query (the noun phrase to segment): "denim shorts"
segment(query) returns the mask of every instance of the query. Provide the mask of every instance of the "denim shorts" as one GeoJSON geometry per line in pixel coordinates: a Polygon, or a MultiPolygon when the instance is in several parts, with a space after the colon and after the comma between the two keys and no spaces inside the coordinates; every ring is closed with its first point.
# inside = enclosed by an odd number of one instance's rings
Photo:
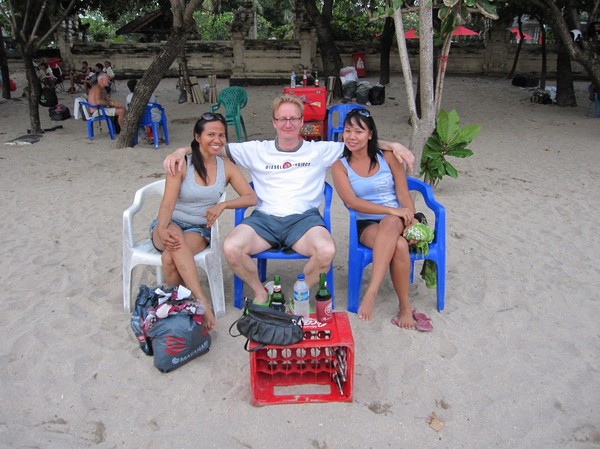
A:
{"type": "Polygon", "coordinates": [[[317,208],[312,208],[301,214],[295,214],[283,217],[279,217],[270,215],[254,210],[250,216],[244,219],[242,223],[251,227],[258,235],[271,244],[274,249],[285,248],[290,248],[294,244],[311,228],[317,226],[325,227],[324,221],[317,208]]]}
{"type": "MultiPolygon", "coordinates": [[[[206,240],[209,245],[211,240],[211,230],[205,225],[198,225],[185,223],[177,220],[171,220],[171,223],[175,224],[181,229],[183,233],[190,232],[198,234],[206,240]]],[[[154,229],[157,225],[157,219],[154,219],[151,224],[149,228],[150,239],[154,245],[152,234],[154,229]]]]}

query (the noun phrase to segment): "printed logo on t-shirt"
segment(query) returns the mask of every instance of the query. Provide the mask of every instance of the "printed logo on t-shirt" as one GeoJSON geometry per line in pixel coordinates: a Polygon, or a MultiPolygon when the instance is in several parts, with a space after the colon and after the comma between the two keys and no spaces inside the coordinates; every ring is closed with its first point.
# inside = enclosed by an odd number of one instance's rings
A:
{"type": "Polygon", "coordinates": [[[268,170],[285,170],[294,167],[307,167],[311,166],[311,162],[301,162],[293,163],[289,161],[287,161],[282,164],[265,165],[265,169],[268,170]]]}

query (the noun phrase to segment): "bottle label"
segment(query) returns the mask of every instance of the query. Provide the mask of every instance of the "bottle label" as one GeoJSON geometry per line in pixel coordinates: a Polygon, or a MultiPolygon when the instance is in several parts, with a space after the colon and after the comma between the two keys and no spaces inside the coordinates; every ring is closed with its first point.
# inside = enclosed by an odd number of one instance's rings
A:
{"type": "Polygon", "coordinates": [[[303,301],[308,301],[309,299],[309,293],[308,291],[304,291],[300,292],[295,291],[294,294],[294,300],[302,302],[303,301]]]}

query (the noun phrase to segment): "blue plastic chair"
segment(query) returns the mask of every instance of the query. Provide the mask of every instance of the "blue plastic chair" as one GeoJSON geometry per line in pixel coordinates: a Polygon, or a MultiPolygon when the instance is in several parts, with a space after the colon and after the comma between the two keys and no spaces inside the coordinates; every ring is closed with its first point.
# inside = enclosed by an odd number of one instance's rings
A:
{"type": "Polygon", "coordinates": [[[79,100],[79,103],[81,107],[87,123],[87,128],[88,140],[92,141],[94,137],[94,122],[99,122],[100,130],[102,132],[102,120],[106,121],[110,138],[114,141],[116,133],[111,117],[107,116],[103,105],[93,105],[87,102],[79,100]],[[97,111],[91,112],[90,108],[95,108],[97,111]]]}
{"type": "Polygon", "coordinates": [[[587,115],[589,116],[596,117],[600,117],[600,95],[597,93],[593,93],[592,100],[590,100],[590,104],[588,108],[587,115]]]}
{"type": "Polygon", "coordinates": [[[344,125],[344,120],[346,116],[351,110],[356,109],[366,109],[364,105],[348,103],[346,104],[342,104],[331,106],[328,111],[327,125],[328,129],[327,138],[328,141],[338,141],[339,136],[343,133],[344,125]],[[334,114],[337,114],[338,118],[337,123],[339,124],[336,126],[333,125],[334,114]]]}
{"type": "MultiPolygon", "coordinates": [[[[421,193],[426,204],[435,214],[434,235],[434,240],[429,246],[429,253],[424,256],[415,252],[410,253],[411,259],[410,280],[411,284],[414,279],[414,260],[434,260],[437,265],[437,309],[440,313],[444,309],[445,303],[446,244],[445,208],[435,200],[432,187],[416,178],[407,177],[409,190],[415,190],[421,193]]],[[[358,239],[355,210],[349,209],[349,240],[348,269],[348,311],[357,313],[359,306],[363,271],[372,261],[372,249],[361,244],[358,239]]]]}
{"type": "MultiPolygon", "coordinates": [[[[281,249],[271,249],[251,256],[253,258],[257,259],[257,265],[259,277],[262,283],[266,281],[267,261],[269,259],[289,260],[298,259],[305,259],[309,258],[286,248],[285,252],[281,249]]],[[[324,200],[323,217],[326,228],[331,234],[331,223],[330,210],[333,193],[333,189],[329,183],[325,182],[324,191],[324,200]]],[[[243,281],[234,274],[234,306],[241,309],[243,305],[243,281]]],[[[334,290],[334,279],[333,262],[326,276],[328,289],[330,290],[332,297],[332,306],[333,308],[334,290]]],[[[235,218],[234,222],[235,226],[239,225],[243,220],[247,208],[240,208],[235,210],[235,218]]],[[[253,188],[253,182],[249,183],[253,188]]]]}
{"type": "MultiPolygon", "coordinates": [[[[143,129],[147,126],[151,126],[153,134],[153,141],[155,149],[158,149],[159,143],[159,126],[162,126],[164,135],[165,144],[168,145],[169,141],[166,112],[163,106],[157,103],[148,103],[138,126],[143,129]],[[161,114],[161,122],[152,122],[152,109],[159,109],[161,114]]],[[[138,145],[138,133],[136,133],[134,139],[134,145],[138,145]]]]}
{"type": "Polygon", "coordinates": [[[231,125],[235,126],[237,139],[238,142],[247,141],[248,139],[244,120],[241,114],[241,109],[247,105],[248,96],[246,90],[238,86],[232,86],[224,89],[220,92],[217,98],[217,103],[210,105],[210,112],[215,113],[222,105],[225,110],[225,114],[224,114],[227,125],[231,125]]]}

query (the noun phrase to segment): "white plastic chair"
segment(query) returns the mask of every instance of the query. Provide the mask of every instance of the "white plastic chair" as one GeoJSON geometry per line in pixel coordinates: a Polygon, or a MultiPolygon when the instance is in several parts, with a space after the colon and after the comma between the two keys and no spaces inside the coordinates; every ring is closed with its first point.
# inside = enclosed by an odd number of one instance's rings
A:
{"type": "MultiPolygon", "coordinates": [[[[151,265],[156,267],[156,276],[158,285],[162,284],[162,266],[161,255],[154,247],[149,238],[136,242],[135,240],[133,222],[134,217],[142,208],[145,200],[152,196],[160,196],[164,195],[165,180],[159,180],[140,188],[136,193],[133,202],[130,207],[123,212],[123,299],[124,311],[131,313],[131,276],[134,267],[138,265],[151,265]]],[[[221,249],[218,219],[211,228],[211,245],[194,256],[196,266],[202,268],[207,274],[214,312],[216,316],[225,314],[225,304],[221,255],[221,249]]],[[[221,203],[226,197],[225,191],[220,198],[221,203]]]]}

